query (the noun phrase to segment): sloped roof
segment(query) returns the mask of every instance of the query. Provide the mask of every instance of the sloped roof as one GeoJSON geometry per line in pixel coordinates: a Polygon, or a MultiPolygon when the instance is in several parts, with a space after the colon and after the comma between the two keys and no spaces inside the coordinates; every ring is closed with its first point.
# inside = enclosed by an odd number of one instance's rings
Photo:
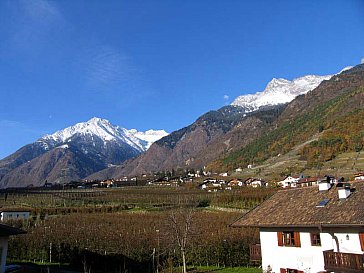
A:
{"type": "Polygon", "coordinates": [[[0,212],[29,212],[32,211],[28,208],[16,207],[9,207],[5,208],[1,207],[0,210],[0,212]]]}
{"type": "Polygon", "coordinates": [[[8,225],[2,224],[0,224],[0,237],[15,235],[21,234],[25,234],[27,232],[25,231],[8,225]]]}
{"type": "Polygon", "coordinates": [[[319,180],[323,180],[325,178],[315,177],[310,177],[308,178],[303,178],[299,179],[298,183],[299,182],[300,183],[315,182],[319,180]]]}
{"type": "Polygon", "coordinates": [[[335,185],[329,191],[319,191],[318,187],[310,187],[284,190],[280,190],[267,200],[260,205],[243,216],[231,225],[233,227],[287,227],[294,226],[298,227],[317,226],[364,226],[364,182],[354,182],[350,184],[353,189],[351,195],[346,199],[338,199],[338,189],[335,185]],[[329,202],[323,207],[316,207],[323,199],[329,199],[329,202]]]}

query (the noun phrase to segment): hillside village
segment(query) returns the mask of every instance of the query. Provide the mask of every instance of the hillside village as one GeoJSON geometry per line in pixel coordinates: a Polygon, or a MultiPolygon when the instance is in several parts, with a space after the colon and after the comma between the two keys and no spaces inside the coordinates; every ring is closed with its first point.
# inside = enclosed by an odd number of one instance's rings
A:
{"type": "MultiPolygon", "coordinates": [[[[310,177],[306,177],[302,174],[299,176],[287,176],[283,179],[278,181],[268,181],[258,178],[251,178],[244,179],[231,176],[226,173],[211,175],[211,173],[192,173],[190,172],[183,176],[164,176],[152,179],[146,175],[139,177],[124,177],[121,179],[115,179],[95,180],[73,181],[69,183],[61,185],[46,183],[43,188],[56,189],[68,189],[107,188],[114,188],[132,186],[144,186],[175,187],[186,186],[199,188],[208,191],[231,190],[235,188],[242,187],[263,188],[261,187],[284,188],[297,188],[302,187],[317,186],[322,182],[328,181],[329,183],[347,182],[351,180],[343,177],[337,177],[330,175],[310,177]]],[[[357,181],[364,180],[364,172],[352,173],[353,181],[357,181]]]]}

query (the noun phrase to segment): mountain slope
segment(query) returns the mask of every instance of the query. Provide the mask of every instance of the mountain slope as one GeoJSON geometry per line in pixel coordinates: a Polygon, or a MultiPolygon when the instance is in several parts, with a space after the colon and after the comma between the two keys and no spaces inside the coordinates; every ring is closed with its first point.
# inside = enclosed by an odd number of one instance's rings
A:
{"type": "Polygon", "coordinates": [[[231,106],[224,107],[216,111],[211,111],[198,118],[195,123],[174,132],[153,144],[149,150],[144,154],[133,160],[125,162],[122,166],[104,170],[97,174],[90,176],[90,178],[115,177],[119,177],[125,175],[133,175],[181,168],[182,169],[201,168],[207,164],[225,154],[233,152],[246,145],[271,129],[271,125],[280,114],[285,107],[285,103],[290,101],[300,94],[303,94],[318,86],[322,81],[330,79],[333,75],[323,76],[317,76],[310,75],[290,81],[281,79],[274,79],[269,83],[264,91],[251,95],[246,95],[238,97],[231,106]]]}
{"type": "Polygon", "coordinates": [[[228,151],[233,151],[248,143],[265,131],[265,130],[278,116],[285,106],[280,106],[264,109],[246,114],[245,109],[239,107],[227,106],[215,111],[211,111],[198,118],[194,123],[189,126],[176,131],[154,143],[147,152],[132,160],[126,162],[121,166],[106,169],[89,177],[91,179],[107,177],[120,177],[126,175],[135,175],[157,171],[162,171],[175,169],[197,169],[201,168],[205,165],[228,151]]]}
{"type": "Polygon", "coordinates": [[[356,149],[361,149],[364,144],[361,122],[349,122],[357,117],[362,121],[364,102],[364,65],[359,65],[331,78],[330,80],[322,82],[316,89],[304,95],[299,96],[289,104],[277,120],[275,126],[277,128],[262,136],[241,149],[226,156],[222,159],[216,161],[209,165],[210,170],[231,170],[237,167],[253,163],[255,164],[260,163],[269,158],[289,152],[292,148],[312,138],[313,135],[319,134],[318,140],[306,145],[303,149],[301,155],[316,165],[333,158],[339,153],[356,149]],[[342,124],[342,128],[338,130],[338,123],[342,124]],[[318,158],[312,158],[313,153],[318,158]]]}
{"type": "Polygon", "coordinates": [[[65,182],[74,179],[79,179],[105,168],[114,164],[119,164],[126,160],[136,156],[145,151],[150,146],[152,141],[168,134],[162,130],[158,131],[151,130],[144,133],[111,125],[109,121],[98,118],[93,118],[88,121],[74,125],[50,135],[46,135],[35,142],[20,149],[13,154],[0,161],[0,183],[1,187],[19,187],[26,186],[30,184],[37,186],[44,184],[45,181],[52,182],[65,182]],[[140,134],[144,139],[138,137],[140,134]]]}

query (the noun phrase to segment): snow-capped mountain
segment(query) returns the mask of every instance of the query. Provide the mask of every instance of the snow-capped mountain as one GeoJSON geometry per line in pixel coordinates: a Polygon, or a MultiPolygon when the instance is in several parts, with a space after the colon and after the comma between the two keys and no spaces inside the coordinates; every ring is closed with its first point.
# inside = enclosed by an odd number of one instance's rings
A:
{"type": "Polygon", "coordinates": [[[145,132],[139,132],[134,129],[128,130],[121,127],[112,125],[108,120],[95,117],[86,122],[78,123],[65,129],[57,131],[53,134],[44,136],[37,141],[44,144],[45,149],[49,149],[49,145],[53,146],[57,146],[63,143],[71,142],[75,136],[90,136],[92,142],[94,137],[98,137],[106,145],[107,142],[119,142],[127,144],[132,147],[141,152],[145,151],[150,147],[152,143],[169,134],[163,130],[149,130],[145,132]]]}
{"type": "Polygon", "coordinates": [[[151,130],[144,132],[139,132],[134,129],[130,130],[117,126],[112,125],[109,121],[99,118],[93,118],[86,122],[79,123],[59,131],[52,134],[46,135],[36,141],[21,148],[13,154],[0,161],[0,188],[4,188],[12,186],[26,186],[30,184],[34,186],[41,186],[47,181],[53,183],[63,183],[72,180],[76,180],[84,178],[93,173],[114,165],[122,164],[123,162],[139,155],[147,150],[153,142],[168,134],[164,130],[155,131],[151,130]]]}
{"type": "Polygon", "coordinates": [[[291,101],[299,95],[304,94],[316,88],[321,82],[325,80],[329,80],[333,75],[320,76],[312,75],[307,75],[290,81],[286,79],[280,78],[273,78],[267,85],[264,91],[253,94],[243,95],[238,97],[233,101],[232,106],[239,106],[245,108],[246,112],[251,112],[257,110],[262,107],[267,106],[272,106],[287,103],[291,101]]]}

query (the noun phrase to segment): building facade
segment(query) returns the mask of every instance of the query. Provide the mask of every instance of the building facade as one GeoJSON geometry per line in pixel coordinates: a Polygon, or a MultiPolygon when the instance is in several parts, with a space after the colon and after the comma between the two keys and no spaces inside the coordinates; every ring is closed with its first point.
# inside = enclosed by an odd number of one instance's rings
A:
{"type": "Polygon", "coordinates": [[[285,190],[280,190],[269,199],[253,210],[242,216],[239,220],[232,224],[233,227],[258,227],[260,231],[260,244],[251,247],[251,253],[257,261],[261,257],[263,272],[297,273],[304,272],[310,273],[325,272],[338,272],[355,273],[364,272],[364,206],[362,200],[364,200],[364,183],[355,182],[350,185],[328,183],[317,187],[301,188],[285,190]]]}
{"type": "Polygon", "coordinates": [[[0,219],[1,221],[14,220],[25,220],[29,219],[30,215],[30,211],[25,210],[9,209],[0,210],[0,219]]]}

